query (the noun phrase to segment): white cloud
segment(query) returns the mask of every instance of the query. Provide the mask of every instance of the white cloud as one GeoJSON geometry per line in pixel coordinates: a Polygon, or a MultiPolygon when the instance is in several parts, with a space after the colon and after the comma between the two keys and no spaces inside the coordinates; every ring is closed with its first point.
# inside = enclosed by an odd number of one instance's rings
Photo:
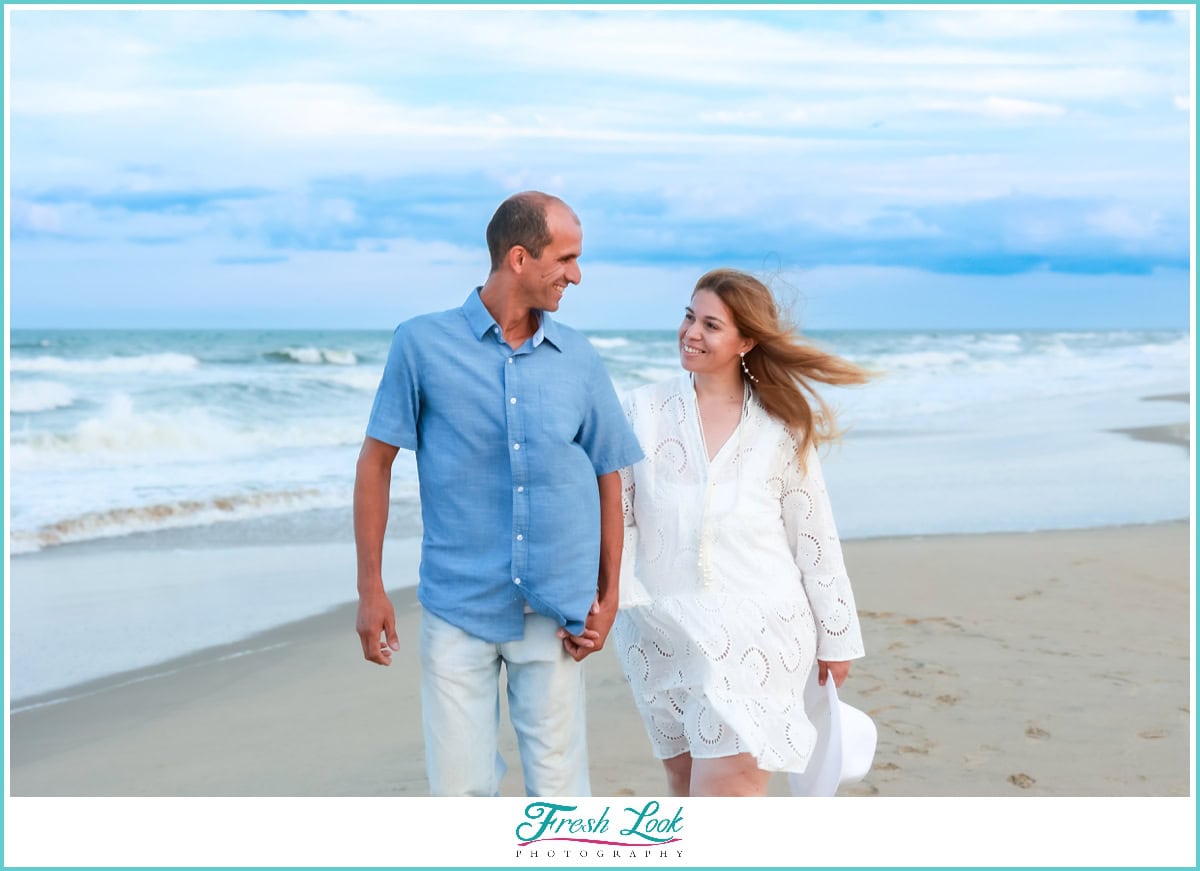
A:
{"type": "Polygon", "coordinates": [[[13,112],[20,115],[43,116],[102,114],[132,110],[156,109],[164,106],[164,96],[155,90],[148,89],[136,90],[128,89],[94,88],[84,84],[46,83],[30,83],[19,81],[11,84],[12,101],[11,105],[13,112]]]}
{"type": "Polygon", "coordinates": [[[1119,28],[1123,22],[1114,13],[1020,6],[1008,8],[946,10],[925,18],[923,22],[929,29],[944,36],[957,39],[986,41],[1070,36],[1083,32],[1104,32],[1119,28]]]}
{"type": "Polygon", "coordinates": [[[989,96],[984,102],[984,113],[1006,119],[1058,117],[1065,114],[1066,110],[1060,106],[1032,101],[1022,100],[1004,97],[989,96]]]}
{"type": "Polygon", "coordinates": [[[55,207],[26,201],[15,198],[11,204],[10,219],[14,230],[40,232],[58,232],[64,229],[64,222],[61,210],[55,207]]]}
{"type": "Polygon", "coordinates": [[[1161,232],[1161,216],[1156,213],[1135,215],[1129,208],[1122,206],[1111,206],[1092,213],[1086,216],[1086,223],[1101,234],[1127,240],[1144,240],[1156,238],[1161,232]]]}

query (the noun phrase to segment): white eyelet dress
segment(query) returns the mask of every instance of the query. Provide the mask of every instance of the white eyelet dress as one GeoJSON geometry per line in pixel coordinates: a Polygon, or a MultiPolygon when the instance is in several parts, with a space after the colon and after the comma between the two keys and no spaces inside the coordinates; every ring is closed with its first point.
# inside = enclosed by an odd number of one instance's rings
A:
{"type": "Polygon", "coordinates": [[[864,656],[859,621],[816,451],[810,451],[801,470],[792,433],[748,394],[741,423],[709,463],[690,375],[637,389],[625,399],[625,409],[647,458],[622,472],[625,539],[620,585],[621,605],[612,636],[657,758],[669,758],[688,751],[696,759],[751,753],[762,770],[803,772],[817,736],[803,710],[803,688],[817,657],[834,662],[864,656]]]}

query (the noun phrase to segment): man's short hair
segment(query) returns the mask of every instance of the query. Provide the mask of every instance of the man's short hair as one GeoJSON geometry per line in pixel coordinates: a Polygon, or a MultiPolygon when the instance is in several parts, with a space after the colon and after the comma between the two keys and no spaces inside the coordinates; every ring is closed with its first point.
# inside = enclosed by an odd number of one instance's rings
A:
{"type": "Polygon", "coordinates": [[[553,203],[565,205],[559,198],[537,191],[527,191],[510,196],[499,206],[487,227],[486,236],[491,262],[491,272],[497,271],[512,247],[520,246],[526,249],[532,257],[539,258],[543,250],[552,240],[546,217],[546,208],[553,203]]]}

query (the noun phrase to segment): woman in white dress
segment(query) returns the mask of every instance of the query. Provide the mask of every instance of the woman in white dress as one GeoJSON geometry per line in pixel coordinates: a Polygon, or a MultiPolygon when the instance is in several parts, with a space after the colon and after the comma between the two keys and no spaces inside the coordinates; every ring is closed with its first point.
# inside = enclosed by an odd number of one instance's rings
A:
{"type": "Polygon", "coordinates": [[[664,762],[671,795],[765,795],[771,771],[803,772],[817,736],[802,707],[808,672],[817,666],[821,684],[830,676],[839,687],[849,673],[850,661],[865,655],[858,619],[816,451],[817,444],[836,436],[830,410],[811,387],[814,382],[839,385],[864,383],[868,373],[851,363],[804,343],[781,318],[769,288],[748,274],[725,269],[709,272],[698,281],[677,336],[684,376],[641,388],[626,397],[625,409],[647,457],[623,473],[626,533],[621,580],[621,607],[612,633],[656,756],[664,762]]]}

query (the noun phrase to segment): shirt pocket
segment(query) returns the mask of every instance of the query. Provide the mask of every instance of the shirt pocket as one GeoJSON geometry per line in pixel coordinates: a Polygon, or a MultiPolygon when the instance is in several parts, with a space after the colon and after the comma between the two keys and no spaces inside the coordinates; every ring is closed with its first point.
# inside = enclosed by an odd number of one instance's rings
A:
{"type": "Polygon", "coordinates": [[[573,442],[580,433],[588,400],[586,390],[580,382],[567,378],[556,378],[539,384],[539,406],[536,417],[532,424],[534,430],[553,443],[573,442]]]}

